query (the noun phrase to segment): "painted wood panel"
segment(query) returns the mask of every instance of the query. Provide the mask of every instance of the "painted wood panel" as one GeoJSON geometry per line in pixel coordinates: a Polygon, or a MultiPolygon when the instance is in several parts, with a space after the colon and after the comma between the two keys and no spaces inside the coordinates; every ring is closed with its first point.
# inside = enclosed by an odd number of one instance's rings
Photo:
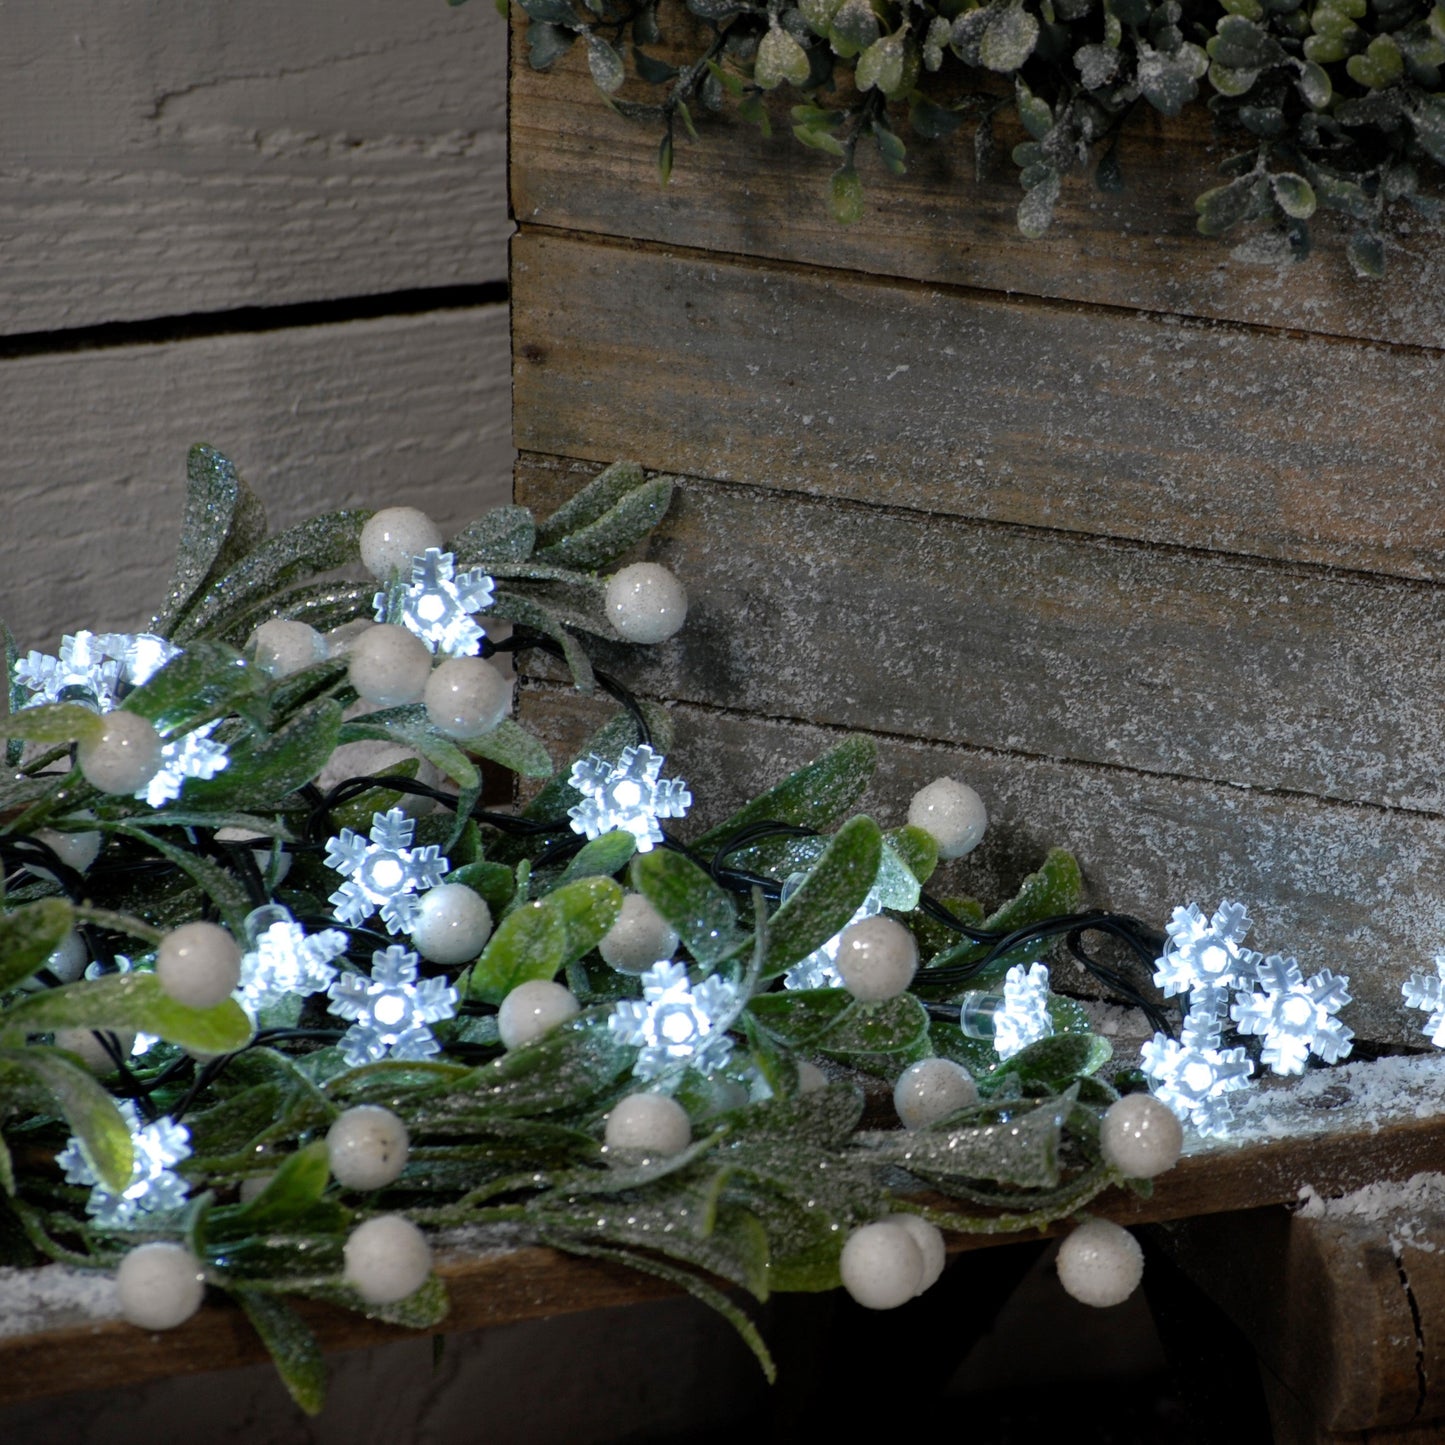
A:
{"type": "Polygon", "coordinates": [[[520,449],[597,460],[633,455],[647,466],[903,508],[1434,579],[1445,577],[1445,445],[1429,419],[1445,405],[1445,355],[1004,298],[965,291],[553,234],[522,233],[513,246],[516,441],[520,449]]]}
{"type": "Polygon", "coordinates": [[[58,353],[0,362],[6,424],[0,431],[0,612],[24,647],[50,648],[66,630],[139,627],[159,603],[178,536],[187,448],[202,439],[230,454],[280,525],[336,507],[410,502],[430,510],[442,525],[461,524],[509,498],[510,461],[507,309],[496,306],[156,345],[58,353]]]}
{"type": "Polygon", "coordinates": [[[490,281],[505,277],[505,24],[488,4],[404,6],[373,0],[318,7],[268,0],[242,6],[188,4],[183,0],[68,0],[64,5],[7,6],[0,73],[0,333],[34,332],[123,320],[490,281]]]}
{"type": "MultiPolygon", "coordinates": [[[[834,222],[825,196],[833,159],[796,144],[786,110],[791,93],[776,99],[771,140],[750,126],[698,113],[699,143],[680,135],[671,185],[661,188],[656,172],[657,125],[626,120],[603,106],[577,46],[543,76],[530,69],[517,25],[512,80],[512,198],[518,222],[1009,292],[1437,347],[1445,343],[1445,247],[1439,230],[1404,215],[1390,246],[1388,279],[1381,284],[1355,280],[1342,253],[1347,231],[1327,220],[1315,223],[1317,253],[1301,265],[1259,265],[1232,258],[1231,246],[1197,235],[1193,197],[1221,181],[1214,169],[1224,157],[1250,146],[1218,140],[1198,113],[1171,121],[1144,107],[1126,126],[1120,152],[1126,190],[1106,195],[1081,174],[1067,181],[1054,227],[1042,241],[1028,241],[1016,230],[1015,211],[1022,193],[1007,153],[1018,136],[999,135],[998,161],[982,183],[975,179],[972,140],[967,127],[942,144],[921,143],[900,123],[909,149],[907,176],[891,178],[866,146],[859,151],[867,197],[862,220],[848,228],[834,222]]],[[[661,11],[668,36],[682,36],[691,23],[677,4],[661,11]]],[[[656,97],[639,85],[621,94],[645,102],[656,97]]]]}
{"type": "MultiPolygon", "coordinates": [[[[881,737],[879,773],[858,806],[888,826],[903,820],[912,793],[941,774],[966,779],[981,792],[990,813],[990,831],[974,855],[942,868],[929,888],[940,895],[965,894],[992,904],[1009,895],[1052,845],[1069,847],[1083,865],[1088,902],[1162,922],[1177,905],[1193,900],[1212,908],[1222,897],[1247,900],[1256,925],[1251,940],[1263,949],[1296,955],[1307,974],[1325,966],[1351,977],[1348,1021],[1362,1038],[1420,1044],[1420,1014],[1404,1008],[1398,990],[1406,973],[1428,967],[1445,929],[1445,823],[1440,819],[1036,758],[996,750],[881,737]]],[[[679,703],[670,709],[678,733],[668,763],[691,787],[698,801],[678,835],[691,838],[841,739],[840,730],[679,703]]],[[[533,682],[524,689],[524,714],[560,759],[577,751],[608,709],[563,689],[533,682]]],[[[1060,967],[1056,978],[1066,989],[1095,994],[1098,988],[1071,968],[1060,967]]],[[[636,680],[636,669],[620,662],[615,669],[625,682],[636,680]]]]}

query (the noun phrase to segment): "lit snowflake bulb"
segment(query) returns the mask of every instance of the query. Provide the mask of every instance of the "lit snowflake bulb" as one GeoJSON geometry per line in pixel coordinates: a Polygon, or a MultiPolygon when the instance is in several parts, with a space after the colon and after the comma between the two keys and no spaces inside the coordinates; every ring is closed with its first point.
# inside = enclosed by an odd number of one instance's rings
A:
{"type": "Polygon", "coordinates": [[[537,1040],[580,1012],[580,1006],[574,995],[562,985],[550,980],[529,980],[510,990],[503,1000],[498,1013],[499,1036],[504,1047],[510,1051],[537,1040]]]}
{"type": "Polygon", "coordinates": [[[572,830],[592,840],[616,829],[632,833],[639,853],[649,851],[664,838],[657,820],[684,817],[692,802],[692,795],[682,780],[658,778],[665,758],[645,743],[625,748],[615,766],[595,753],[574,764],[569,779],[571,786],[583,795],[584,801],[568,811],[572,830]]]}
{"type": "Polygon", "coordinates": [[[241,951],[229,934],[216,924],[200,921],[182,925],[165,935],[157,950],[155,972],[163,990],[172,998],[188,1007],[202,1009],[214,1007],[230,996],[240,981],[241,951]]]}
{"type": "Polygon", "coordinates": [[[636,1093],[620,1099],[607,1117],[604,1138],[609,1151],[628,1159],[640,1156],[669,1157],[684,1151],[692,1141],[691,1123],[687,1113],[675,1100],[665,1095],[653,1093],[636,1093]]]}
{"type": "Polygon", "coordinates": [[[131,794],[145,788],[161,767],[164,745],[154,726],[145,718],[130,712],[116,711],[106,715],[99,732],[79,742],[77,753],[79,767],[86,779],[101,792],[114,795],[131,794]]]}
{"type": "Polygon", "coordinates": [[[1098,1308],[1107,1308],[1121,1303],[1132,1295],[1142,1278],[1143,1254],[1139,1244],[1129,1232],[1118,1225],[1104,1219],[1090,1219],[1073,1230],[1061,1244],[1057,1260],[1057,1272],[1066,1292],[1081,1303],[1098,1308]]]}
{"type": "Polygon", "coordinates": [[[842,1284],[855,1301],[868,1309],[890,1309],[900,1306],[918,1295],[924,1286],[926,1265],[923,1253],[909,1229],[892,1217],[854,1229],[845,1242],[839,1262],[842,1284]]]}
{"type": "Polygon", "coordinates": [[[1023,965],[1014,965],[1007,972],[1002,993],[971,991],[964,995],[960,1009],[960,1027],[966,1036],[991,1041],[1001,1061],[1012,1057],[1028,1045],[1054,1034],[1053,1022],[1049,1011],[1050,983],[1048,967],[1036,961],[1026,969],[1023,965]]]}
{"type": "Polygon", "coordinates": [[[706,1074],[723,1069],[731,1056],[732,1044],[720,1024],[735,1011],[736,990],[721,977],[711,976],[694,986],[689,983],[686,969],[679,963],[659,963],[641,975],[643,1000],[620,1000],[608,1020],[609,1030],[620,1042],[640,1049],[633,1073],[641,1079],[653,1079],[676,1065],[688,1065],[706,1074]]]}
{"type": "Polygon", "coordinates": [[[670,961],[681,939],[645,896],[639,893],[629,893],[625,897],[617,920],[599,942],[599,953],[609,966],[622,973],[641,974],[658,962],[670,961]]]}
{"type": "Polygon", "coordinates": [[[1166,928],[1167,942],[1163,956],[1157,961],[1154,981],[1167,997],[1202,990],[1218,991],[1234,987],[1246,987],[1253,980],[1261,955],[1242,946],[1251,924],[1244,904],[1224,900],[1211,918],[1206,919],[1196,904],[1176,908],[1166,928]]]}
{"type": "Polygon", "coordinates": [[[472,616],[492,606],[495,584],[482,568],[456,572],[454,555],[432,546],[411,561],[411,578],[401,597],[400,616],[393,614],[391,599],[384,590],[374,597],[377,621],[394,622],[412,632],[429,650],[454,657],[476,655],[485,632],[472,616]]]}
{"type": "Polygon", "coordinates": [[[454,1017],[458,1000],[457,992],[442,978],[417,979],[418,956],[395,944],[374,954],[370,978],[354,973],[341,974],[328,990],[332,1013],[352,1023],[338,1045],[347,1064],[352,1068],[389,1058],[406,1061],[425,1060],[440,1052],[440,1045],[428,1025],[454,1017]]]}
{"type": "Polygon", "coordinates": [[[58,656],[32,651],[14,664],[14,681],[27,691],[26,707],[65,699],[90,700],[101,712],[107,712],[116,706],[118,689],[122,679],[122,667],[118,660],[107,658],[100,639],[89,631],[64,636],[58,656]]]}
{"type": "Polygon", "coordinates": [[[336,1118],[326,1135],[328,1162],[333,1177],[344,1188],[369,1191],[382,1188],[400,1179],[409,1158],[409,1137],[404,1122],[388,1109],[373,1105],[360,1105],[345,1110],[336,1118]]]}
{"type": "Polygon", "coordinates": [[[282,618],[272,618],[259,626],[252,634],[247,645],[254,650],[255,664],[264,672],[276,680],[288,677],[326,659],[329,648],[324,637],[307,624],[282,618]]]}
{"type": "Polygon", "coordinates": [[[464,739],[483,736],[497,729],[510,710],[512,686],[496,667],[478,657],[450,658],[438,665],[426,680],[423,697],[429,721],[437,730],[450,737],[464,739]]]}
{"type": "Polygon", "coordinates": [[[347,879],[329,898],[337,920],[352,927],[361,925],[377,910],[390,933],[408,931],[416,924],[421,906],[417,893],[437,886],[450,865],[435,844],[412,849],[415,823],[398,808],[374,814],[368,839],[345,827],[338,836],[327,841],[325,864],[347,879]]]}
{"type": "Polygon", "coordinates": [[[1157,1032],[1141,1049],[1141,1066],[1154,1096],[1170,1108],[1183,1123],[1189,1123],[1202,1135],[1224,1135],[1233,1116],[1226,1095],[1248,1086],[1255,1065],[1242,1047],[1221,1048],[1222,1028],[1219,1020],[1209,1012],[1193,1011],[1185,1017],[1179,1041],[1157,1032]]]}
{"type": "Polygon", "coordinates": [[[191,1154],[189,1130],[165,1117],[142,1126],[133,1100],[122,1100],[117,1106],[131,1132],[133,1160],[131,1180],[119,1195],[111,1193],[102,1183],[82,1142],[73,1136],[57,1158],[68,1183],[92,1186],[86,1210],[102,1226],[129,1226],[141,1216],[178,1209],[186,1202],[188,1183],[172,1168],[191,1154]]]}
{"type": "Polygon", "coordinates": [[[184,1245],[164,1240],[140,1245],[127,1253],[116,1270],[117,1293],[122,1315],[129,1323],[147,1330],[165,1330],[177,1327],[195,1314],[203,1302],[205,1286],[204,1271],[198,1258],[184,1245]]]}
{"type": "Polygon", "coordinates": [[[247,933],[253,944],[242,956],[237,998],[254,1021],[263,1011],[294,995],[303,997],[326,990],[338,975],[332,961],[346,953],[347,936],[339,930],[328,929],[310,936],[280,905],[266,905],[247,916],[247,933]]]}
{"type": "Polygon", "coordinates": [[[425,1284],[432,1267],[431,1249],[420,1229],[401,1214],[375,1216],[356,1228],[348,1238],[343,1248],[344,1263],[343,1278],[369,1305],[393,1304],[409,1297],[425,1284]]]}
{"type": "Polygon", "coordinates": [[[1329,1063],[1336,1063],[1352,1051],[1353,1031],[1334,1016],[1349,1001],[1348,978],[1323,970],[1306,982],[1295,959],[1272,954],[1258,962],[1256,989],[1238,994],[1229,1012],[1240,1033],[1264,1038],[1261,1061],[1279,1075],[1302,1074],[1311,1052],[1329,1063]]]}
{"type": "Polygon", "coordinates": [[[669,639],[679,631],[686,619],[688,600],[685,589],[673,574],[660,564],[641,562],[622,568],[606,583],[605,602],[608,617],[616,630],[625,640],[645,644],[654,644],[669,639]]]}
{"type": "Polygon", "coordinates": [[[1445,1047],[1445,954],[1435,956],[1436,975],[1414,974],[1402,986],[1402,994],[1407,1006],[1427,1012],[1429,1016],[1423,1026],[1423,1032],[1436,1047],[1445,1047]]]}
{"type": "Polygon", "coordinates": [[[186,780],[190,778],[212,779],[229,765],[227,746],[211,737],[221,722],[217,719],[165,744],[161,752],[160,766],[143,787],[137,789],[134,796],[157,808],[180,797],[186,780]]]}
{"type": "Polygon", "coordinates": [[[383,708],[414,703],[422,698],[431,671],[432,655],[423,642],[404,627],[378,623],[359,635],[351,644],[348,653],[348,681],[362,699],[383,708]]]}
{"type": "Polygon", "coordinates": [[[972,787],[948,777],[941,777],[919,790],[912,798],[908,814],[908,823],[930,834],[936,842],[940,859],[956,859],[970,854],[982,839],[987,828],[987,811],[982,799],[972,787]]]}
{"type": "Polygon", "coordinates": [[[440,548],[442,541],[441,533],[429,516],[414,507],[393,507],[379,510],[364,524],[359,541],[362,563],[374,577],[384,581],[395,571],[406,572],[414,558],[421,555],[430,548],[440,548]]]}
{"type": "Polygon", "coordinates": [[[918,960],[917,945],[911,933],[897,921],[880,914],[851,924],[842,932],[837,955],[836,966],[844,988],[861,1002],[878,1002],[895,997],[907,989],[916,972],[918,960]]]}

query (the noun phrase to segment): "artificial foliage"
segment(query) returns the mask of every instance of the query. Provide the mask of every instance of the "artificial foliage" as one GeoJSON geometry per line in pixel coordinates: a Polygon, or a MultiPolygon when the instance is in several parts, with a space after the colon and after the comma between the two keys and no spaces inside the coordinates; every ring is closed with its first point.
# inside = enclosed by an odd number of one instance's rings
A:
{"type": "Polygon", "coordinates": [[[672,483],[618,463],[545,521],[516,506],[496,510],[382,586],[321,575],[354,566],[366,512],[340,512],[270,535],[260,504],[224,457],[204,446],[192,452],[180,552],[162,610],[142,639],[80,633],[50,663],[3,634],[11,691],[0,829],[0,1259],[111,1269],[142,1241],[183,1241],[201,1262],[207,1284],[246,1311],[303,1407],[321,1406],[320,1350],[291,1303],[312,1297],[424,1329],[445,1319],[446,1293],[435,1276],[399,1302],[371,1305],[344,1278],[347,1236],[364,1219],[399,1212],[422,1228],[612,1259],[682,1286],[731,1318],[771,1370],[766,1347],[738,1298],[835,1288],[849,1231],[903,1207],[951,1230],[1009,1233],[1071,1215],[1124,1177],[1100,1152],[1100,1118],[1120,1094],[1106,1075],[1112,1051],[1075,1002],[1049,994],[1042,957],[1057,937],[1084,959],[1083,932],[1110,930],[1149,965],[1166,941],[1135,921],[1080,910],[1079,865],[1057,849],[998,907],[926,894],[938,853],[931,834],[853,812],[876,763],[871,741],[853,737],[720,821],[674,777],[668,716],[590,666],[581,639],[614,636],[604,606],[606,574],[666,512],[672,483]],[[515,718],[471,739],[443,734],[417,705],[357,711],[345,656],[328,656],[278,678],[257,663],[254,629],[274,617],[334,628],[372,616],[438,621],[408,590],[440,579],[465,591],[460,608],[514,624],[510,642],[491,644],[448,611],[450,639],[485,650],[540,651],[565,661],[578,689],[613,693],[623,704],[566,766],[515,718]],[[119,712],[151,720],[168,747],[202,733],[224,750],[224,764],[184,776],[166,799],[100,792],[84,776],[87,740],[119,712]],[[922,963],[910,991],[865,1004],[817,970],[845,926],[883,911],[911,928],[922,963]],[[235,994],[203,1009],[179,1003],[160,983],[155,953],[170,931],[200,919],[221,923],[245,953],[235,994]],[[864,1125],[865,1080],[892,1083],[906,1067],[935,1055],[958,1062],[977,1080],[977,1102],[918,1129],[864,1125]],[[380,1104],[403,1121],[410,1143],[404,1171],[378,1190],[343,1187],[328,1166],[327,1130],[347,1107],[380,1104]],[[438,965],[408,946],[419,908],[442,882],[473,890],[496,924],[474,958],[438,965]],[[667,1093],[687,1111],[693,1139],[680,1153],[636,1159],[602,1145],[608,1112],[637,1091],[667,1093]],[[598,953],[631,891],[642,895],[681,942],[639,976],[609,967],[598,953]],[[497,1010],[520,986],[565,981],[578,1012],[531,1042],[504,1049],[497,1010]],[[959,1027],[968,1005],[984,996],[1017,1013],[1006,1050],[959,1027]],[[380,739],[411,754],[382,773],[346,777],[340,748],[380,739]],[[525,804],[483,806],[483,762],[532,781],[525,804]],[[99,835],[102,847],[83,869],[60,856],[67,835],[99,835]],[[78,936],[87,966],[57,975],[78,936]]]}
{"type": "Polygon", "coordinates": [[[679,130],[697,138],[695,116],[726,109],[770,132],[769,91],[790,95],[792,132],[800,144],[835,158],[829,197],[840,222],[861,216],[860,151],[873,150],[884,169],[903,174],[913,143],[969,146],[980,178],[997,164],[999,118],[1010,112],[1023,138],[1010,151],[1022,189],[1017,226],[1029,238],[1047,232],[1068,173],[1084,169],[1101,191],[1116,191],[1128,182],[1119,157],[1120,134],[1140,108],[1170,116],[1204,105],[1235,153],[1221,164],[1221,182],[1197,197],[1198,229],[1208,237],[1250,232],[1244,253],[1254,260],[1299,259],[1309,253],[1311,219],[1333,212],[1349,230],[1348,256],[1356,275],[1383,275],[1392,212],[1438,218],[1439,168],[1445,164],[1445,8],[1428,0],[929,0],[686,0],[687,16],[654,0],[515,0],[526,15],[530,64],[544,71],[576,43],[584,47],[593,79],[616,110],[661,127],[659,166],[664,183],[670,177],[679,130]],[[618,97],[630,73],[656,100],[618,97]]]}

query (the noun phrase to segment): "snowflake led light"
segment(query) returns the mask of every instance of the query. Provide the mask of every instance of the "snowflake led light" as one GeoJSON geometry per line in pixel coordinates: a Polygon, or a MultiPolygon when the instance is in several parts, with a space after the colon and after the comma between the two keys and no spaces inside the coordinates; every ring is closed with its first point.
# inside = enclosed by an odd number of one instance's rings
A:
{"type": "Polygon", "coordinates": [[[84,630],[64,637],[57,656],[32,651],[15,663],[14,678],[30,695],[23,703],[24,707],[61,701],[67,690],[74,690],[91,699],[101,712],[111,711],[118,703],[121,685],[139,686],[181,651],[167,640],[152,634],[93,633],[84,630]]]}
{"type": "Polygon", "coordinates": [[[1437,1047],[1445,1047],[1445,953],[1435,957],[1436,975],[1414,974],[1402,986],[1402,994],[1407,1006],[1429,1012],[1429,1016],[1423,1027],[1423,1031],[1437,1047]]]}
{"type": "Polygon", "coordinates": [[[1255,1066],[1242,1047],[1221,1049],[1221,1023],[1209,1013],[1192,1011],[1186,1016],[1178,1042],[1159,1032],[1141,1050],[1141,1064],[1153,1094],[1201,1134],[1225,1135],[1233,1114],[1225,1095],[1247,1086],[1255,1066]]]}
{"type": "Polygon", "coordinates": [[[142,1126],[134,1101],[124,1099],[118,1106],[130,1129],[134,1156],[131,1179],[123,1193],[116,1195],[104,1187],[82,1142],[73,1136],[56,1160],[64,1168],[66,1182],[93,1187],[86,1211],[104,1226],[124,1226],[134,1223],[140,1216],[177,1209],[185,1203],[190,1186],[172,1167],[191,1155],[189,1130],[166,1117],[142,1126]]]}
{"type": "MultiPolygon", "coordinates": [[[[1251,924],[1244,904],[1223,900],[1212,918],[1206,919],[1196,904],[1176,908],[1166,928],[1168,939],[1163,956],[1157,961],[1154,981],[1166,998],[1199,990],[1222,990],[1232,987],[1247,987],[1253,983],[1261,955],[1242,946],[1251,924]]],[[[1207,1005],[1219,1002],[1223,995],[1211,992],[1206,999],[1192,1000],[1207,1005]]]]}
{"type": "Polygon", "coordinates": [[[1010,1058],[1028,1045],[1053,1034],[1054,1029],[1048,1006],[1050,992],[1048,967],[1036,961],[1026,971],[1023,965],[1014,965],[1006,973],[1002,1001],[993,1014],[994,1046],[1002,1061],[1010,1058]]]}
{"type": "MultiPolygon", "coordinates": [[[[843,982],[836,966],[843,930],[882,911],[882,902],[876,891],[871,891],[843,929],[784,973],[783,982],[785,989],[793,990],[843,987],[843,982]]],[[[781,901],[785,902],[809,875],[800,872],[790,876],[784,884],[781,901]]]]}
{"type": "Polygon", "coordinates": [[[181,649],[166,639],[154,634],[106,633],[95,639],[107,657],[119,663],[124,681],[135,688],[147,682],[169,662],[180,655],[181,649]]]}
{"type": "Polygon", "coordinates": [[[145,787],[134,794],[137,799],[144,799],[151,807],[159,807],[180,797],[185,781],[190,778],[211,779],[228,766],[229,759],[227,746],[211,737],[221,720],[216,720],[166,744],[161,750],[161,765],[145,787]]]}
{"type": "Polygon", "coordinates": [[[391,616],[387,592],[379,591],[374,598],[377,621],[399,623],[422,639],[430,649],[452,656],[475,655],[485,632],[471,615],[491,607],[494,595],[494,580],[481,568],[456,573],[454,555],[429,547],[422,556],[413,559],[411,580],[402,596],[399,616],[391,616]]]}
{"type": "MultiPolygon", "coordinates": [[[[155,1043],[159,1042],[159,1036],[137,1031],[130,1053],[132,1057],[144,1056],[155,1043]]],[[[96,960],[87,965],[83,976],[86,981],[93,981],[103,977],[110,971],[102,961],[96,960]]],[[[113,956],[114,972],[125,974],[135,970],[134,962],[127,956],[120,953],[113,956]]]]}
{"type": "Polygon", "coordinates": [[[254,1021],[262,1011],[293,995],[305,996],[326,990],[339,975],[331,961],[345,953],[349,941],[342,931],[331,928],[310,936],[280,905],[268,905],[251,913],[246,924],[254,945],[242,956],[240,982],[234,996],[254,1021]]]}
{"type": "Polygon", "coordinates": [[[658,780],[664,757],[645,744],[624,748],[615,766],[595,753],[573,764],[569,784],[584,795],[584,801],[568,810],[572,829],[590,840],[617,829],[633,834],[638,852],[647,852],[664,839],[657,819],[684,817],[693,797],[681,779],[658,780]]]}
{"type": "Polygon", "coordinates": [[[338,1043],[347,1065],[356,1067],[388,1058],[405,1061],[425,1060],[440,1052],[441,1046],[428,1025],[455,1017],[458,998],[456,990],[442,977],[417,980],[418,956],[398,944],[374,953],[370,978],[354,973],[343,973],[329,987],[330,1012],[353,1023],[338,1043]]]}
{"type": "Polygon", "coordinates": [[[663,961],[642,974],[643,999],[619,1001],[608,1021],[609,1030],[619,1042],[640,1047],[633,1074],[646,1081],[682,1062],[705,1073],[713,1073],[728,1064],[733,1044],[720,1024],[734,1013],[737,1001],[734,986],[714,975],[693,986],[682,963],[663,961]]]}
{"type": "Polygon", "coordinates": [[[373,814],[369,840],[347,827],[328,841],[324,863],[348,878],[329,898],[338,922],[357,927],[378,910],[390,934],[408,931],[416,921],[421,903],[416,894],[436,886],[450,866],[437,845],[411,848],[415,824],[400,808],[373,814]]]}
{"type": "Polygon", "coordinates": [[[1278,1074],[1301,1074],[1312,1052],[1328,1063],[1336,1063],[1352,1051],[1353,1031],[1334,1015],[1349,1001],[1348,978],[1324,969],[1306,982],[1295,959],[1271,954],[1257,964],[1258,990],[1238,994],[1230,1012],[1240,1033],[1264,1037],[1261,1061],[1278,1074]]]}

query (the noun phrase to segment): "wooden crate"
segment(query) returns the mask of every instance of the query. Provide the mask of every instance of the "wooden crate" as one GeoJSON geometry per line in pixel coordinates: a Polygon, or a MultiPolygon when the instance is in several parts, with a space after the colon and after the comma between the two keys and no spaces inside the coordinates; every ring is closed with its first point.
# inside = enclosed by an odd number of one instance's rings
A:
{"type": "MultiPolygon", "coordinates": [[[[694,600],[687,630],[675,642],[616,664],[644,692],[674,704],[678,761],[709,820],[852,729],[876,735],[885,761],[868,806],[896,822],[914,788],[945,771],[975,782],[995,820],[988,840],[944,884],[993,900],[1058,841],[1081,857],[1092,900],[1161,921],[1178,902],[1245,898],[1257,918],[1256,943],[1350,975],[1353,1027],[1374,1041],[1419,1041],[1419,1017],[1401,1006],[1401,977],[1428,964],[1445,930],[1442,691],[1445,553],[1437,415],[1445,395],[1445,276],[1437,234],[1400,236],[1384,284],[1352,279],[1339,237],[1322,232],[1315,257],[1292,269],[1245,265],[1193,231],[1193,200],[1221,152],[1200,119],[1133,121],[1121,154],[1129,190],[1107,198],[1076,177],[1047,239],[1029,243],[1013,227],[1019,193],[1010,168],[978,185],[966,140],[914,149],[906,180],[869,174],[865,218],[844,229],[826,211],[827,159],[747,126],[706,118],[700,145],[681,144],[671,187],[657,185],[654,129],[610,112],[575,51],[538,76],[514,27],[510,120],[517,499],[547,511],[594,465],[624,455],[685,478],[654,554],[677,569],[694,600]]],[[[688,25],[679,5],[663,5],[664,28],[688,25]]]]}

